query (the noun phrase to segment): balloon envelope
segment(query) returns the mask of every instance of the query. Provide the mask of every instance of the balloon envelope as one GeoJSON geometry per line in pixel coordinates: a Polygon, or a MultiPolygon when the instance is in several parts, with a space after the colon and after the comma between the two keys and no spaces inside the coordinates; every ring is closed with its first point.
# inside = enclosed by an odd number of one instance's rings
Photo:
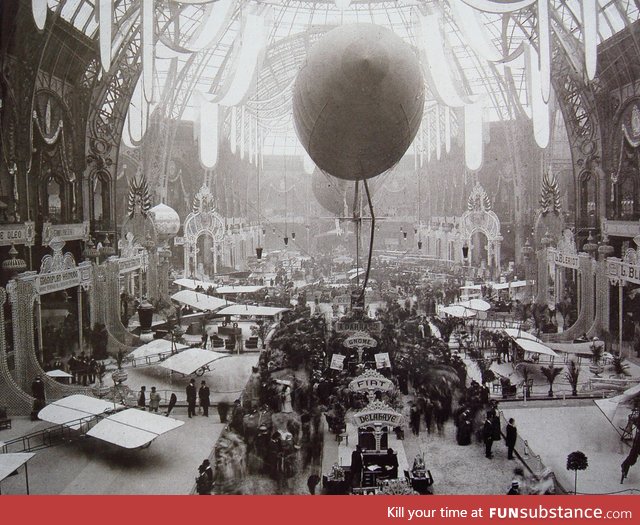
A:
{"type": "MultiPolygon", "coordinates": [[[[320,205],[335,216],[345,216],[349,217],[353,215],[355,191],[355,182],[341,179],[323,173],[320,169],[316,168],[313,173],[312,178],[312,191],[314,196],[320,205]]],[[[366,208],[367,204],[365,190],[361,184],[359,191],[362,196],[363,207],[366,208]]],[[[371,195],[375,194],[378,184],[373,180],[369,185],[369,190],[371,195]]]]}
{"type": "Polygon", "coordinates": [[[422,118],[424,102],[424,81],[418,60],[412,48],[389,29],[371,24],[349,24],[331,30],[311,48],[306,63],[298,74],[294,85],[293,112],[296,131],[302,144],[317,166],[330,175],[347,180],[364,180],[380,174],[392,167],[400,160],[414,139],[422,118]]]}

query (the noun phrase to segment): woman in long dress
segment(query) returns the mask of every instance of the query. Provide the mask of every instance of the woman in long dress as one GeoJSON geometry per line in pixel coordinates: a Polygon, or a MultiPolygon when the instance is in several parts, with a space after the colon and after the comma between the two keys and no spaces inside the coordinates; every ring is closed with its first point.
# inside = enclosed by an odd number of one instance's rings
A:
{"type": "Polygon", "coordinates": [[[292,409],[291,394],[291,389],[288,385],[284,385],[281,394],[281,401],[282,409],[281,411],[285,413],[289,413],[293,411],[292,409]]]}

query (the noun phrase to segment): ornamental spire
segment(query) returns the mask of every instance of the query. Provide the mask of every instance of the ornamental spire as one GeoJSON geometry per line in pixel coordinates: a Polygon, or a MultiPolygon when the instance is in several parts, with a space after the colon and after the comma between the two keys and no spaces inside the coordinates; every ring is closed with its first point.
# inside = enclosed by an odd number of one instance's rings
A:
{"type": "Polygon", "coordinates": [[[561,203],[558,183],[554,174],[550,170],[543,175],[541,190],[540,200],[539,202],[542,209],[542,214],[545,215],[552,211],[556,215],[560,214],[561,208],[561,203]]]}

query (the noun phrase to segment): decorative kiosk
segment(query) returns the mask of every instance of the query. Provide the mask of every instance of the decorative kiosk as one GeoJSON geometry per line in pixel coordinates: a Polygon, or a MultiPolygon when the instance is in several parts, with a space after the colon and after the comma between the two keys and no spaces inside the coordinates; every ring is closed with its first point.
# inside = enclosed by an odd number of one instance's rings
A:
{"type": "Polygon", "coordinates": [[[397,427],[403,425],[403,415],[397,412],[383,401],[372,401],[363,410],[354,414],[354,421],[358,431],[358,444],[362,452],[362,463],[361,484],[362,488],[378,486],[381,480],[398,479],[398,453],[389,447],[389,434],[397,427]]]}

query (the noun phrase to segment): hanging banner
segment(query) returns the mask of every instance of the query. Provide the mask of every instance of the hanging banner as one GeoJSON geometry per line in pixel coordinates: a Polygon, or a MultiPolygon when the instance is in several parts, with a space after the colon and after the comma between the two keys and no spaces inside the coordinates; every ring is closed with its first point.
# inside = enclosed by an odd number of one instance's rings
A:
{"type": "Polygon", "coordinates": [[[89,221],[84,221],[83,223],[67,224],[52,224],[46,221],[43,225],[42,232],[42,246],[48,246],[50,241],[55,238],[59,238],[65,241],[78,240],[88,240],[89,236],[89,221]]]}
{"type": "Polygon", "coordinates": [[[0,246],[19,245],[33,246],[35,238],[35,230],[33,222],[26,222],[22,224],[8,224],[0,225],[0,246]]]}
{"type": "Polygon", "coordinates": [[[343,355],[337,354],[333,354],[332,357],[330,367],[331,369],[338,370],[340,371],[344,369],[344,362],[345,356],[343,355]]]}

